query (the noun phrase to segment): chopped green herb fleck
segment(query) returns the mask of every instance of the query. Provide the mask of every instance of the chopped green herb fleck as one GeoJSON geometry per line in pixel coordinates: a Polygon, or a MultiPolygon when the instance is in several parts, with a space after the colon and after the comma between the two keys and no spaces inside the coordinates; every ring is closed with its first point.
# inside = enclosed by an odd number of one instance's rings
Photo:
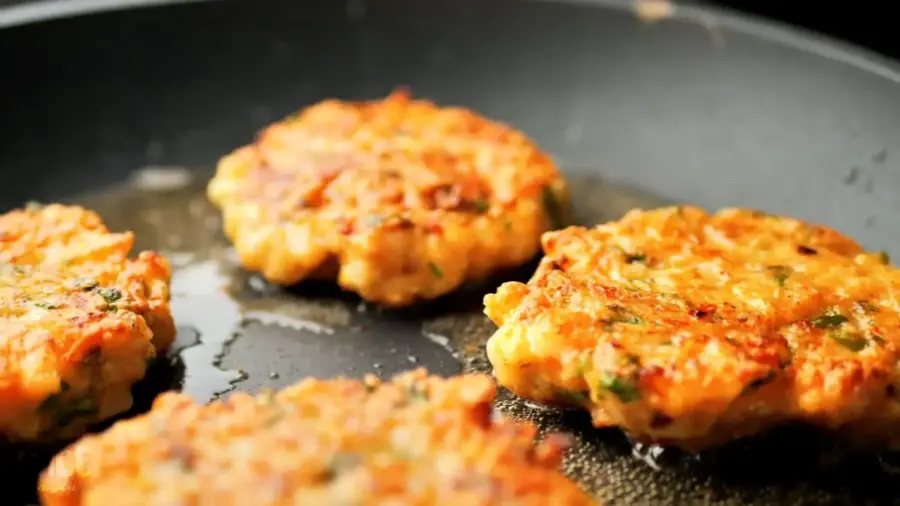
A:
{"type": "Polygon", "coordinates": [[[571,391],[560,389],[555,392],[555,396],[558,400],[560,402],[564,404],[576,406],[584,406],[588,405],[590,401],[590,397],[588,392],[580,391],[571,391]]]}
{"type": "Polygon", "coordinates": [[[643,319],[626,311],[625,309],[619,306],[615,305],[610,307],[614,314],[611,323],[615,323],[640,324],[645,323],[643,319]]]}
{"type": "Polygon", "coordinates": [[[70,404],[66,405],[59,405],[53,414],[54,424],[58,427],[66,427],[78,418],[95,415],[97,411],[96,405],[93,400],[89,398],[82,398],[76,400],[70,404]]]}
{"type": "Polygon", "coordinates": [[[425,384],[421,382],[414,382],[408,386],[409,398],[410,402],[414,404],[426,402],[428,399],[428,395],[427,388],[425,384]]]}
{"type": "Polygon", "coordinates": [[[68,425],[77,418],[84,416],[89,416],[96,413],[96,406],[93,400],[87,397],[75,398],[65,398],[62,396],[70,390],[68,383],[62,382],[59,392],[48,395],[42,402],[38,408],[42,412],[52,417],[53,423],[58,427],[64,427],[68,425]]]}
{"type": "Polygon", "coordinates": [[[102,298],[108,303],[112,303],[121,299],[123,294],[118,290],[113,288],[103,288],[98,291],[102,298]]]}
{"type": "Polygon", "coordinates": [[[96,280],[88,278],[83,278],[76,280],[73,284],[73,288],[85,291],[89,291],[92,290],[98,286],[98,284],[96,280]]]}
{"type": "Polygon", "coordinates": [[[881,263],[885,265],[889,264],[891,261],[890,257],[888,253],[884,251],[883,251],[876,253],[876,256],[881,263]]]}
{"type": "Polygon", "coordinates": [[[550,222],[551,229],[559,229],[564,227],[565,225],[564,213],[563,208],[554,192],[549,186],[545,186],[542,191],[542,201],[545,212],[550,222]]]}
{"type": "Polygon", "coordinates": [[[20,265],[13,265],[13,269],[16,274],[24,274],[26,271],[25,267],[24,267],[20,265]]]}
{"type": "Polygon", "coordinates": [[[753,393],[757,391],[764,386],[774,381],[777,375],[774,370],[770,370],[765,376],[756,379],[747,384],[742,391],[741,395],[748,395],[753,393]]]}
{"type": "Polygon", "coordinates": [[[506,219],[504,221],[504,227],[506,231],[507,232],[513,231],[512,230],[512,223],[510,220],[506,219]]]}
{"type": "Polygon", "coordinates": [[[872,334],[871,339],[875,342],[880,345],[882,345],[886,344],[886,342],[883,337],[877,334],[872,334]]]}
{"type": "Polygon", "coordinates": [[[773,278],[780,286],[784,287],[787,279],[791,275],[792,271],[791,267],[777,265],[779,266],[769,266],[768,269],[773,278]]]}
{"type": "Polygon", "coordinates": [[[837,327],[849,320],[846,317],[840,314],[834,313],[830,313],[816,318],[812,320],[812,325],[817,328],[824,329],[837,327]]]}
{"type": "Polygon", "coordinates": [[[869,313],[874,313],[879,311],[878,307],[872,303],[864,300],[857,303],[859,307],[863,309],[864,312],[869,313]]]}
{"type": "Polygon", "coordinates": [[[612,393],[618,397],[621,402],[626,403],[632,402],[640,399],[640,390],[632,383],[619,377],[608,375],[600,379],[600,387],[612,393]]]}
{"type": "Polygon", "coordinates": [[[867,347],[868,341],[863,337],[857,334],[853,334],[845,332],[834,332],[829,334],[831,338],[838,343],[851,351],[858,352],[867,347]]]}
{"type": "Polygon", "coordinates": [[[476,212],[481,213],[486,213],[489,209],[489,204],[483,199],[475,199],[472,203],[476,212]]]}
{"type": "Polygon", "coordinates": [[[431,262],[429,262],[428,266],[433,276],[437,278],[442,278],[443,276],[443,272],[435,263],[431,262]]]}
{"type": "Polygon", "coordinates": [[[42,301],[41,301],[34,302],[34,305],[38,307],[43,309],[50,310],[58,308],[58,306],[49,302],[42,301]]]}
{"type": "Polygon", "coordinates": [[[644,323],[644,320],[642,318],[632,315],[626,315],[620,317],[616,321],[621,323],[634,324],[636,325],[644,323]]]}
{"type": "Polygon", "coordinates": [[[647,259],[646,255],[642,253],[636,253],[632,254],[626,254],[625,258],[627,263],[631,264],[632,263],[645,263],[647,259]]]}
{"type": "Polygon", "coordinates": [[[383,225],[384,219],[380,216],[375,215],[367,217],[366,222],[367,226],[371,228],[377,228],[383,225]]]}

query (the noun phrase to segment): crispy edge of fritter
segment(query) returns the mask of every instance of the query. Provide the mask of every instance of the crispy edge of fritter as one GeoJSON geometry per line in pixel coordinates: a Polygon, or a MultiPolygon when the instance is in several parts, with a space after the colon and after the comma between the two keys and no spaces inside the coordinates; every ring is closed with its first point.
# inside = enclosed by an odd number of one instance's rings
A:
{"type": "MultiPolygon", "coordinates": [[[[558,470],[568,439],[558,434],[550,435],[536,443],[537,428],[528,423],[507,419],[493,419],[492,403],[497,393],[493,381],[485,375],[464,375],[446,379],[428,375],[424,369],[418,369],[382,382],[370,374],[362,381],[339,378],[331,380],[305,379],[273,395],[265,391],[256,397],[241,392],[206,406],[200,406],[186,396],[171,392],[159,396],[150,413],[119,422],[103,434],[87,436],[58,455],[40,477],[39,492],[44,506],[95,506],[106,503],[111,495],[129,499],[128,504],[150,504],[144,499],[159,492],[155,485],[142,480],[140,473],[149,466],[162,466],[167,442],[148,436],[178,433],[188,438],[223,437],[218,433],[210,434],[202,428],[212,420],[247,437],[256,430],[275,430],[273,423],[300,423],[287,410],[319,405],[322,397],[342,399],[345,404],[328,409],[361,410],[368,414],[355,421],[377,419],[376,426],[392,431],[399,426],[414,430],[417,424],[424,423],[436,430],[451,431],[451,436],[432,435],[416,442],[427,445],[427,453],[416,456],[417,460],[429,460],[429,456],[457,450],[450,444],[466,434],[457,433],[463,427],[489,444],[486,448],[459,447],[459,455],[474,472],[487,474],[493,482],[486,497],[480,489],[470,489],[472,504],[496,504],[491,498],[499,498],[498,489],[509,494],[503,503],[524,505],[563,504],[575,506],[595,504],[580,488],[562,475],[558,470]],[[468,461],[482,456],[492,465],[468,461]]],[[[397,481],[402,488],[404,470],[393,465],[376,465],[368,461],[363,464],[374,476],[390,505],[396,503],[398,491],[385,483],[397,481]]],[[[332,483],[341,477],[320,470],[314,462],[302,469],[309,476],[327,476],[332,483]]],[[[379,504],[377,489],[367,490],[362,504],[379,504]]],[[[196,455],[179,438],[180,455],[193,459],[196,455]]],[[[327,498],[327,494],[317,495],[314,480],[305,487],[310,497],[327,498]]],[[[343,428],[329,425],[321,428],[326,433],[343,428]]],[[[294,504],[283,497],[270,504],[294,504]]],[[[191,485],[195,498],[204,491],[191,485]]],[[[371,435],[372,426],[358,430],[371,435]]],[[[332,457],[322,454],[320,459],[326,463],[332,457]]],[[[362,458],[378,456],[364,451],[362,458]]],[[[341,445],[339,453],[346,454],[349,450],[341,445]]],[[[310,423],[310,415],[304,415],[303,422],[310,423]]],[[[328,418],[323,423],[330,424],[335,421],[328,418]]],[[[421,467],[415,469],[421,479],[421,467]]]]}
{"type": "MultiPolygon", "coordinates": [[[[519,266],[534,257],[540,249],[540,237],[543,232],[563,226],[571,220],[571,207],[567,184],[553,161],[522,133],[510,127],[463,109],[474,121],[490,125],[500,125],[516,136],[521,148],[533,150],[528,166],[541,165],[551,176],[526,181],[521,188],[514,188],[515,201],[497,203],[490,198],[480,199],[487,208],[478,213],[418,208],[398,210],[403,214],[397,221],[381,220],[373,227],[371,218],[354,209],[342,209],[345,216],[327,216],[333,209],[327,205],[290,219],[276,218],[268,203],[250,201],[241,195],[241,181],[262,163],[260,149],[255,145],[240,148],[221,159],[207,192],[209,199],[222,211],[225,234],[233,243],[243,266],[277,284],[290,285],[309,279],[335,279],[342,288],[358,293],[364,299],[390,307],[399,307],[445,295],[470,280],[478,281],[499,270],[519,266]]],[[[393,110],[410,100],[404,93],[396,93],[381,101],[367,102],[327,101],[312,105],[293,118],[270,126],[258,138],[264,143],[267,130],[290,128],[290,123],[303,121],[304,114],[311,114],[323,106],[380,107],[393,110]]],[[[440,110],[430,102],[418,101],[431,108],[433,114],[440,110]]],[[[397,209],[384,209],[390,215],[397,209]]]]}
{"type": "MultiPolygon", "coordinates": [[[[578,226],[544,235],[545,258],[528,284],[506,283],[485,298],[485,314],[500,327],[487,343],[488,355],[499,383],[523,397],[545,403],[589,409],[597,427],[617,425],[641,440],[697,451],[788,422],[805,422],[836,429],[858,446],[900,445],[900,438],[888,436],[900,432],[900,403],[896,397],[884,394],[898,374],[889,367],[890,357],[880,355],[862,364],[854,364],[855,356],[835,363],[797,359],[787,343],[768,342],[763,334],[777,330],[759,328],[753,341],[763,346],[750,353],[720,345],[717,357],[709,356],[694,364],[695,376],[678,376],[695,386],[693,403],[682,396],[662,402],[669,410],[655,409],[641,393],[644,386],[643,370],[639,384],[599,377],[594,370],[599,362],[615,368],[616,357],[624,354],[611,343],[599,342],[583,349],[565,343],[590,338],[586,335],[564,336],[577,331],[578,323],[571,315],[555,322],[553,302],[541,312],[542,317],[525,325],[519,321],[520,314],[543,298],[538,285],[552,283],[546,289],[578,298],[583,291],[599,289],[614,298],[626,293],[615,283],[581,286],[566,276],[564,264],[573,258],[556,258],[557,240],[589,250],[598,248],[586,235],[591,232],[578,226]],[[842,385],[837,392],[827,393],[830,383],[842,385]],[[822,408],[837,401],[837,413],[822,408]],[[672,406],[680,406],[680,412],[669,417],[672,406]],[[547,352],[552,345],[561,347],[557,352],[547,352]],[[830,367],[823,378],[822,365],[830,367]],[[866,394],[857,400],[861,388],[866,394]]],[[[792,219],[765,215],[765,219],[781,220],[786,241],[794,231],[806,236],[805,241],[835,258],[844,258],[861,270],[884,268],[884,254],[864,252],[854,241],[832,229],[792,219]]],[[[740,230],[743,217],[763,218],[763,212],[728,208],[708,217],[703,210],[686,206],[677,210],[687,220],[721,220],[721,225],[732,226],[731,218],[740,230]]],[[[645,211],[636,210],[614,224],[635,222],[645,211]]],[[[799,255],[810,255],[813,249],[797,241],[799,255]]],[[[695,351],[706,354],[709,346],[701,346],[695,351]]],[[[653,301],[635,300],[648,308],[653,301]]],[[[715,335],[709,335],[707,345],[713,345],[715,335]]],[[[825,311],[830,304],[823,304],[817,313],[825,311]]],[[[620,372],[631,370],[622,364],[620,372]]],[[[809,326],[807,332],[820,332],[809,326]]],[[[687,373],[683,366],[678,375],[687,373]]],[[[746,223],[752,228],[759,223],[746,223]]]]}
{"type": "MultiPolygon", "coordinates": [[[[167,349],[174,339],[175,329],[169,306],[170,267],[165,258],[153,252],[143,252],[135,259],[126,259],[133,243],[133,233],[110,233],[96,213],[78,206],[51,204],[0,214],[0,223],[5,235],[0,252],[9,252],[11,264],[6,274],[24,278],[13,283],[52,285],[54,276],[59,290],[48,296],[60,297],[67,307],[60,309],[74,314],[66,319],[37,320],[55,329],[50,342],[64,341],[68,348],[54,352],[55,359],[39,350],[28,351],[30,369],[51,367],[53,373],[28,374],[22,372],[0,383],[0,395],[6,405],[0,418],[1,436],[10,441],[47,442],[72,439],[83,433],[89,426],[128,410],[132,404],[131,387],[144,377],[149,361],[167,349]],[[94,279],[79,274],[100,275],[105,281],[102,290],[94,279]],[[116,305],[114,313],[102,310],[100,306],[116,305]],[[115,305],[105,299],[117,291],[115,305]],[[45,258],[46,254],[60,258],[45,258]]],[[[58,310],[48,305],[46,312],[58,310]]]]}

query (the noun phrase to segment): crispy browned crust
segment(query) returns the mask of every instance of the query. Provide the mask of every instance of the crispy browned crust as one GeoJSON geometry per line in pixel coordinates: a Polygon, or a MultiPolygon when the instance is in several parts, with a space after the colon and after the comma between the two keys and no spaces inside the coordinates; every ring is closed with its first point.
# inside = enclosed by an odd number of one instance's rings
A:
{"type": "Polygon", "coordinates": [[[554,435],[535,445],[536,427],[512,420],[492,420],[493,382],[488,376],[476,375],[444,379],[428,376],[421,368],[382,384],[371,376],[364,382],[349,379],[323,380],[307,379],[276,394],[264,393],[255,397],[241,393],[202,407],[182,394],[164,393],[147,415],[117,423],[104,434],[88,436],[58,455],[40,479],[40,494],[44,506],[85,506],[170,504],[231,506],[327,505],[424,505],[449,504],[472,505],[588,505],[591,499],[557,471],[565,441],[554,435]]]}
{"type": "Polygon", "coordinates": [[[253,145],[242,147],[222,159],[208,189],[209,198],[223,211],[225,234],[232,240],[243,266],[278,284],[293,284],[308,278],[335,278],[343,288],[357,292],[365,299],[388,306],[400,306],[448,293],[468,279],[479,279],[498,269],[522,264],[538,253],[541,233],[560,226],[568,214],[568,191],[552,160],[520,132],[461,108],[440,108],[425,100],[411,100],[407,92],[399,91],[382,100],[369,102],[324,101],[264,130],[253,145]]]}
{"type": "Polygon", "coordinates": [[[857,243],[833,230],[788,218],[729,208],[712,215],[691,206],[629,212],[622,220],[589,229],[573,227],[543,236],[546,257],[528,284],[507,283],[485,298],[486,313],[500,328],[487,345],[498,382],[520,395],[537,401],[576,405],[589,409],[597,426],[618,425],[640,440],[697,450],[786,422],[805,422],[841,431],[856,442],[875,445],[900,443],[900,404],[897,397],[898,371],[900,273],[880,254],[864,252],[857,243]]]}
{"type": "Polygon", "coordinates": [[[77,437],[88,425],[129,409],[131,402],[130,386],[144,376],[148,361],[172,342],[175,332],[169,308],[169,264],[157,254],[146,251],[133,260],[126,258],[133,243],[132,233],[110,234],[97,214],[75,206],[52,205],[13,211],[0,216],[0,437],[12,440],[38,440],[77,437]]]}

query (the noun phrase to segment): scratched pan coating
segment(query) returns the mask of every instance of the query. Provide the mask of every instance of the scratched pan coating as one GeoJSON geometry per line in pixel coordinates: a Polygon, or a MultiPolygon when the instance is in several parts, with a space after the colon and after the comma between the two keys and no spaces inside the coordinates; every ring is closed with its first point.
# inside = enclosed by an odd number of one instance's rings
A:
{"type": "MultiPolygon", "coordinates": [[[[204,401],[231,391],[283,386],[305,376],[389,374],[422,365],[439,374],[489,370],[482,347],[494,328],[481,314],[481,296],[504,279],[526,279],[533,264],[434,302],[403,311],[381,311],[324,283],[279,290],[239,269],[202,190],[219,155],[249,141],[260,128],[302,106],[327,97],[376,98],[400,84],[443,104],[461,104],[520,127],[556,156],[572,181],[577,221],[587,224],[619,218],[629,208],[681,201],[708,207],[749,206],[819,221],[848,232],[870,248],[900,254],[900,166],[900,87],[895,65],[830,42],[714,12],[682,9],[668,19],[649,25],[614,1],[546,2],[432,0],[427,5],[409,0],[350,2],[272,0],[267,2],[218,2],[166,6],[56,20],[0,30],[0,56],[9,79],[0,79],[3,115],[0,124],[0,205],[4,210],[29,200],[78,202],[98,209],[113,230],[134,229],[138,247],[163,250],[174,263],[173,310],[179,325],[178,351],[141,386],[136,413],[161,389],[176,388],[204,401]]],[[[566,460],[565,471],[610,504],[890,504],[900,490],[875,456],[848,457],[832,439],[795,427],[693,458],[633,446],[616,430],[591,430],[584,415],[541,409],[504,395],[497,405],[504,412],[538,422],[544,429],[572,431],[579,441],[566,460]]],[[[32,495],[35,474],[54,449],[4,448],[0,471],[13,486],[4,499],[15,505],[32,495]]],[[[0,8],[0,27],[9,20],[0,8]]]]}

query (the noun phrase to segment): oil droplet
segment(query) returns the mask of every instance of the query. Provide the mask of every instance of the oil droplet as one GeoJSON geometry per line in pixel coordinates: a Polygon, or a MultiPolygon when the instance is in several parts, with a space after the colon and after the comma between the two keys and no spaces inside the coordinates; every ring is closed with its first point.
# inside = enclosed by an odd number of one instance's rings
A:
{"type": "Polygon", "coordinates": [[[244,313],[243,324],[254,321],[266,325],[274,325],[295,330],[311,332],[326,335],[334,334],[335,330],[313,321],[297,319],[286,315],[272,312],[260,311],[249,311],[244,313]]]}
{"type": "Polygon", "coordinates": [[[632,448],[632,456],[646,464],[655,471],[660,471],[659,459],[663,454],[665,450],[664,448],[658,445],[646,445],[635,441],[632,448]]]}
{"type": "Polygon", "coordinates": [[[522,405],[530,409],[541,411],[551,411],[557,408],[555,408],[542,404],[532,401],[522,399],[522,405]]]}
{"type": "Polygon", "coordinates": [[[248,278],[248,284],[252,290],[262,295],[270,295],[278,292],[277,287],[265,281],[264,279],[257,275],[253,275],[248,278]]]}
{"type": "Polygon", "coordinates": [[[193,175],[189,170],[183,167],[173,167],[149,166],[135,172],[132,176],[131,183],[136,189],[146,191],[168,191],[182,189],[188,186],[191,182],[193,175]]]}
{"type": "Polygon", "coordinates": [[[450,344],[449,338],[443,335],[434,332],[424,331],[423,330],[422,335],[427,339],[450,352],[454,357],[458,359],[459,355],[456,351],[450,344]]]}
{"type": "Polygon", "coordinates": [[[454,357],[461,361],[465,372],[472,372],[489,373],[491,369],[485,350],[485,344],[496,328],[484,315],[477,313],[463,313],[439,317],[425,322],[422,328],[422,335],[434,343],[448,349],[454,357]]]}

